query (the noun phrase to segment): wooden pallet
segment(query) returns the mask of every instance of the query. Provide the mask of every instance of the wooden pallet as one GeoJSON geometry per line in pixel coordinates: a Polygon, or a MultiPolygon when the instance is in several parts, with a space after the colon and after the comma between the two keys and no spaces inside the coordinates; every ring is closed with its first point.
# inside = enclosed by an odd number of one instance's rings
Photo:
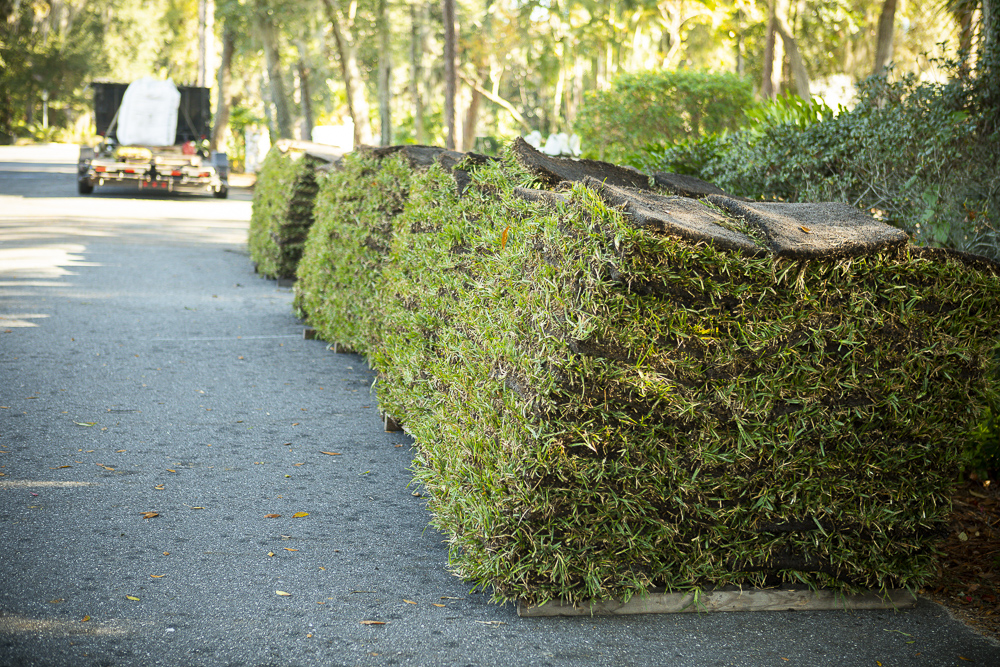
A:
{"type": "Polygon", "coordinates": [[[872,592],[850,595],[828,590],[812,591],[808,589],[725,589],[700,592],[696,601],[694,593],[670,593],[654,591],[643,597],[635,596],[624,602],[617,600],[594,601],[577,606],[559,601],[551,601],[540,606],[530,606],[522,602],[517,603],[517,615],[524,617],[601,615],[737,611],[756,611],[897,609],[915,607],[917,597],[906,589],[889,590],[884,595],[872,592]]]}

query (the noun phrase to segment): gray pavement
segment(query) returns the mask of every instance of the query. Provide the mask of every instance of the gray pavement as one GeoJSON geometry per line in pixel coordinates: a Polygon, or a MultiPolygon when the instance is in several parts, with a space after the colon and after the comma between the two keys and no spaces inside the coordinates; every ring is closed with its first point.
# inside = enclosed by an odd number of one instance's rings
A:
{"type": "Polygon", "coordinates": [[[323,342],[302,340],[302,324],[291,314],[291,290],[255,276],[244,246],[250,195],[235,191],[232,198],[149,196],[99,190],[88,198],[75,195],[73,147],[0,148],[0,665],[85,666],[584,665],[1000,665],[1000,646],[970,630],[932,602],[904,611],[720,613],[649,616],[519,619],[511,605],[499,606],[448,572],[446,538],[429,526],[425,501],[410,484],[411,442],[406,435],[383,433],[371,387],[373,376],[362,357],[329,352],[323,342]]]}

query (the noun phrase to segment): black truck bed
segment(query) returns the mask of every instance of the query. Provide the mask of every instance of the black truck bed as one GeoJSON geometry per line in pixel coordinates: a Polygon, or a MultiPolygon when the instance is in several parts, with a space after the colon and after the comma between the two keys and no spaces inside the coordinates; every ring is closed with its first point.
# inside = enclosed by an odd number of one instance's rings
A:
{"type": "MultiPolygon", "coordinates": [[[[210,136],[212,119],[209,88],[186,86],[176,86],[181,95],[178,113],[177,133],[174,144],[179,145],[191,140],[197,142],[210,136]]],[[[106,137],[108,129],[118,110],[128,84],[107,82],[94,82],[90,84],[93,90],[95,121],[97,134],[106,137]]]]}

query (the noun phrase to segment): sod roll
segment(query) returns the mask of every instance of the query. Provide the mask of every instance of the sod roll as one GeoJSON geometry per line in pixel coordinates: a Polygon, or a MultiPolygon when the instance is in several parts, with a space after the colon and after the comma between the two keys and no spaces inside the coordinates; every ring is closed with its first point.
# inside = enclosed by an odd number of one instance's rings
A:
{"type": "Polygon", "coordinates": [[[332,161],[333,154],[321,153],[317,154],[306,150],[303,142],[280,142],[271,148],[263,163],[255,185],[253,205],[248,238],[249,251],[259,273],[270,278],[293,278],[302,253],[308,230],[313,223],[313,206],[317,191],[316,168],[332,161]]]}

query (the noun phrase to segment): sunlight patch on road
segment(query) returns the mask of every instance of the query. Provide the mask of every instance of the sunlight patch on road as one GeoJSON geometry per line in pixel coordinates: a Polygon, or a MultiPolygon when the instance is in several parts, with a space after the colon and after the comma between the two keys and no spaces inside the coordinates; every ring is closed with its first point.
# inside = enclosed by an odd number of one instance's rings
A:
{"type": "Polygon", "coordinates": [[[0,249],[0,276],[12,278],[43,279],[52,279],[75,274],[63,267],[100,266],[100,264],[84,261],[82,254],[86,250],[85,246],[78,244],[56,244],[16,248],[0,249]]]}
{"type": "Polygon", "coordinates": [[[89,482],[67,481],[52,481],[30,480],[0,480],[0,489],[15,488],[67,488],[89,486],[95,485],[95,483],[89,482]]]}
{"type": "Polygon", "coordinates": [[[120,636],[126,634],[126,629],[115,624],[90,620],[83,622],[79,619],[56,619],[34,618],[17,614],[0,613],[0,635],[26,633],[55,635],[59,636],[76,635],[105,636],[120,636]]]}
{"type": "Polygon", "coordinates": [[[72,283],[44,281],[0,281],[0,288],[7,287],[73,287],[72,283]]]}
{"type": "Polygon", "coordinates": [[[31,319],[46,318],[50,316],[46,314],[24,314],[20,313],[10,314],[6,314],[0,313],[0,327],[15,328],[28,328],[37,327],[38,324],[28,321],[31,319]]]}

